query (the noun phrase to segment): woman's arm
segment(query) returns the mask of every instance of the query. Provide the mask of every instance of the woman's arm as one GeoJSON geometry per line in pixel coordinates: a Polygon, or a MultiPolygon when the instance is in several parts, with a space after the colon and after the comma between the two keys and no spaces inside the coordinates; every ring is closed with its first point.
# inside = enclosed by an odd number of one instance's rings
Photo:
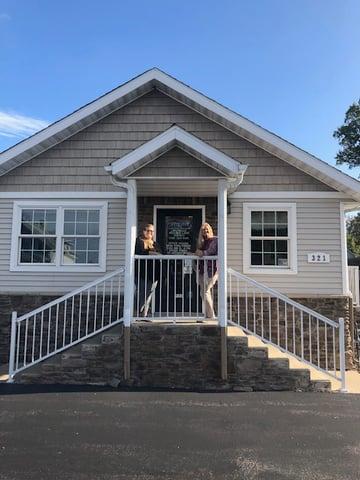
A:
{"type": "Polygon", "coordinates": [[[208,249],[203,251],[203,256],[216,256],[218,253],[218,246],[217,237],[213,237],[208,248],[208,249]]]}
{"type": "Polygon", "coordinates": [[[138,255],[149,255],[149,250],[146,250],[144,247],[144,243],[139,237],[136,239],[135,250],[135,254],[138,255]]]}

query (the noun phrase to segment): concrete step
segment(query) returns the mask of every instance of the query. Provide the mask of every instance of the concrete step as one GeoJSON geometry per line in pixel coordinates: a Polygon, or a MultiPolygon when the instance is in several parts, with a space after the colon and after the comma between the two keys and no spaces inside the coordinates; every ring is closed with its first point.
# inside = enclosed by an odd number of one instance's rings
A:
{"type": "Polygon", "coordinates": [[[316,382],[319,386],[324,384],[324,382],[330,382],[332,391],[339,391],[341,387],[341,383],[335,379],[301,361],[282,351],[278,348],[270,344],[264,342],[256,336],[245,333],[242,328],[235,326],[230,326],[228,329],[228,337],[246,339],[249,348],[254,349],[265,348],[269,359],[282,360],[288,360],[288,368],[291,370],[308,370],[310,374],[310,378],[312,382],[316,382]]]}
{"type": "Polygon", "coordinates": [[[4,383],[8,381],[8,365],[6,364],[2,364],[4,365],[0,365],[0,383],[4,383]]]}

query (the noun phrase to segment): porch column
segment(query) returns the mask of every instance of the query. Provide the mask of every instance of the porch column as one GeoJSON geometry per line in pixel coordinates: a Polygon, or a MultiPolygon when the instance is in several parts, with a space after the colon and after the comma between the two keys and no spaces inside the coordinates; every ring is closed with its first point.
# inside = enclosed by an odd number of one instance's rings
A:
{"type": "Polygon", "coordinates": [[[226,180],[222,179],[218,181],[218,263],[219,267],[218,288],[218,320],[221,331],[221,376],[223,380],[227,379],[227,194],[228,184],[226,180]]]}
{"type": "Polygon", "coordinates": [[[124,286],[124,378],[129,380],[130,374],[130,326],[133,316],[134,294],[134,252],[136,239],[137,219],[137,195],[136,180],[128,180],[127,185],[127,202],[126,225],[125,265],[124,286]]]}

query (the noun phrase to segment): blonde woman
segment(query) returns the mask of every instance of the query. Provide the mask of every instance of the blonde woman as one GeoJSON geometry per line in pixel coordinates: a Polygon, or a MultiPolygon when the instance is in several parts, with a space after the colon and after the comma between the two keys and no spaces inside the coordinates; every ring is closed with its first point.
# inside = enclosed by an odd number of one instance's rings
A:
{"type": "MultiPolygon", "coordinates": [[[[200,292],[205,308],[205,317],[208,319],[214,319],[215,315],[213,303],[212,290],[216,283],[218,278],[217,266],[215,260],[205,260],[200,262],[199,263],[199,280],[200,292]]],[[[215,256],[218,254],[218,244],[217,237],[213,235],[213,230],[210,224],[204,223],[201,227],[198,238],[197,249],[194,254],[200,257],[215,256]]]]}
{"type": "MultiPolygon", "coordinates": [[[[140,259],[135,261],[135,280],[137,288],[137,294],[136,303],[138,307],[134,307],[138,316],[146,317],[147,316],[150,303],[150,294],[152,289],[156,288],[157,282],[157,269],[155,265],[155,271],[153,271],[154,265],[152,261],[148,262],[144,259],[140,259]]],[[[135,255],[154,255],[161,254],[161,248],[154,240],[154,225],[148,222],[144,227],[141,235],[136,239],[135,250],[135,255]]]]}

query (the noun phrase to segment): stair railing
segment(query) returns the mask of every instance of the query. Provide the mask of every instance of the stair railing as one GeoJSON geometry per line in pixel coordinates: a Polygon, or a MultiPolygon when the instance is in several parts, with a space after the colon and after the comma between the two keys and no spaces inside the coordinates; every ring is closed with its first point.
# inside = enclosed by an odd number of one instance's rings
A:
{"type": "Polygon", "coordinates": [[[279,292],[268,287],[228,267],[228,312],[229,324],[241,326],[243,330],[256,336],[266,343],[272,344],[288,354],[340,381],[342,390],[345,391],[345,349],[344,318],[339,318],[338,322],[331,320],[309,308],[294,301],[279,292]]]}
{"type": "Polygon", "coordinates": [[[9,368],[9,382],[12,382],[16,374],[100,332],[105,329],[122,321],[123,313],[124,268],[120,268],[108,274],[36,309],[19,317],[16,312],[12,313],[9,368]]]}

